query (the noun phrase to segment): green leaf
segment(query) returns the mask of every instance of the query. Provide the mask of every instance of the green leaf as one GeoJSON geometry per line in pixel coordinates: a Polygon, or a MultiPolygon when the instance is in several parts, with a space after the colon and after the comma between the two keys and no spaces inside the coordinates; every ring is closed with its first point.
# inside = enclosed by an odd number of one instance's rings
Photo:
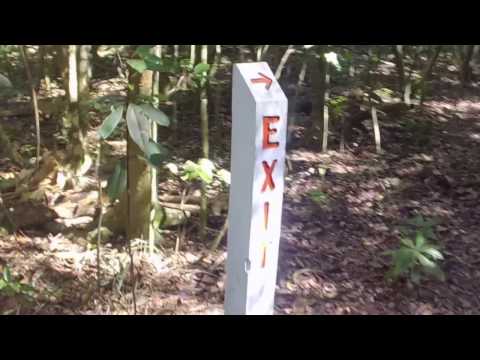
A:
{"type": "Polygon", "coordinates": [[[131,60],[127,60],[127,64],[139,73],[143,73],[147,68],[147,66],[144,60],[142,59],[129,59],[131,60]]]}
{"type": "Polygon", "coordinates": [[[415,262],[415,253],[410,249],[405,248],[396,251],[394,255],[394,267],[393,272],[395,276],[401,275],[414,266],[415,262]]]}
{"type": "Polygon", "coordinates": [[[433,268],[436,266],[435,262],[432,261],[422,254],[418,253],[417,256],[418,259],[422,265],[429,268],[433,268]]]}
{"type": "Polygon", "coordinates": [[[112,175],[108,180],[107,193],[112,202],[119,198],[122,193],[126,190],[127,186],[127,176],[126,161],[121,159],[117,164],[112,175]]]}
{"type": "Polygon", "coordinates": [[[195,75],[200,75],[208,72],[210,65],[205,63],[199,63],[194,67],[194,71],[195,75]]]}
{"type": "Polygon", "coordinates": [[[422,248],[422,252],[429,255],[430,256],[434,259],[437,260],[443,260],[444,258],[440,251],[432,247],[428,247],[423,249],[422,248]]]}
{"type": "Polygon", "coordinates": [[[165,113],[160,110],[155,108],[149,104],[143,104],[139,107],[146,113],[147,117],[154,121],[160,126],[168,127],[170,125],[170,121],[168,117],[165,113]]]}
{"type": "Polygon", "coordinates": [[[130,137],[140,148],[144,153],[146,152],[145,148],[149,142],[150,124],[141,108],[134,104],[130,104],[127,110],[126,118],[130,137]]]}
{"type": "Polygon", "coordinates": [[[150,53],[151,49],[156,45],[141,45],[136,49],[135,53],[139,55],[143,58],[146,56],[150,55],[150,53]]]}
{"type": "Polygon", "coordinates": [[[157,167],[161,166],[167,157],[169,152],[168,151],[164,146],[150,139],[146,147],[145,154],[146,152],[147,159],[150,164],[156,167],[157,167]]]}
{"type": "Polygon", "coordinates": [[[11,280],[11,275],[10,268],[7,266],[5,266],[3,273],[3,277],[5,281],[5,282],[9,283],[11,280]]]}
{"type": "Polygon", "coordinates": [[[159,56],[152,54],[148,54],[144,55],[143,58],[148,69],[154,71],[161,71],[163,66],[163,64],[162,60],[159,56]]]}
{"type": "Polygon", "coordinates": [[[211,183],[213,180],[213,171],[215,168],[215,166],[211,160],[207,159],[200,159],[198,163],[199,167],[199,175],[202,180],[207,183],[211,183]]]}
{"type": "Polygon", "coordinates": [[[122,106],[120,107],[112,110],[108,117],[105,119],[99,130],[99,134],[102,139],[104,140],[108,138],[113,132],[116,128],[120,122],[122,118],[124,107],[122,106]]]}
{"type": "Polygon", "coordinates": [[[198,165],[190,160],[185,163],[183,167],[185,174],[182,178],[185,182],[186,181],[200,180],[208,184],[212,182],[213,178],[213,173],[214,165],[210,160],[206,159],[200,159],[198,165]]]}
{"type": "Polygon", "coordinates": [[[415,248],[415,246],[412,240],[408,238],[403,238],[399,241],[401,241],[401,243],[410,248],[415,248]]]}
{"type": "Polygon", "coordinates": [[[424,235],[420,232],[417,231],[416,238],[416,247],[419,248],[423,247],[425,243],[425,239],[424,235]]]}
{"type": "Polygon", "coordinates": [[[160,229],[163,225],[165,222],[167,218],[166,212],[164,207],[157,203],[155,203],[153,208],[152,211],[154,212],[152,221],[152,225],[153,225],[155,229],[160,229]]]}

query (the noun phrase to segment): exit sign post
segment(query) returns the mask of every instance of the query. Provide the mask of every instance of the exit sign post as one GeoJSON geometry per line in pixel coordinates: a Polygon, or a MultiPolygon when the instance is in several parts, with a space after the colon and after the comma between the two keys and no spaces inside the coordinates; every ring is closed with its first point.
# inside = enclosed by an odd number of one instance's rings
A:
{"type": "Polygon", "coordinates": [[[225,315],[264,315],[273,314],[276,283],[284,184],[284,174],[288,100],[266,62],[237,64],[233,68],[232,125],[231,165],[231,180],[229,206],[229,225],[227,251],[225,315]]]}

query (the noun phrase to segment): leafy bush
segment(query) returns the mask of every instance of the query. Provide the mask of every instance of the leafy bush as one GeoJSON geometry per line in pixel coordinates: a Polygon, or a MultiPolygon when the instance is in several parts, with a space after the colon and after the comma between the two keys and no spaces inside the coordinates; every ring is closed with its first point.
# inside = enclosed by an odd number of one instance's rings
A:
{"type": "Polygon", "coordinates": [[[4,266],[2,277],[0,279],[0,296],[12,297],[15,296],[22,296],[28,299],[32,299],[36,290],[31,286],[27,284],[22,283],[12,277],[10,269],[8,266],[4,266]]]}
{"type": "Polygon", "coordinates": [[[423,275],[432,275],[442,281],[444,281],[445,277],[443,272],[438,265],[438,261],[444,259],[442,254],[437,248],[427,241],[421,232],[417,232],[415,243],[409,238],[402,238],[400,248],[392,251],[388,251],[384,254],[391,256],[393,261],[392,267],[387,274],[388,279],[396,280],[401,277],[408,277],[414,284],[419,284],[423,275]]]}
{"type": "Polygon", "coordinates": [[[325,193],[319,190],[313,190],[308,193],[309,197],[316,203],[319,205],[325,205],[328,201],[328,195],[325,193]]]}

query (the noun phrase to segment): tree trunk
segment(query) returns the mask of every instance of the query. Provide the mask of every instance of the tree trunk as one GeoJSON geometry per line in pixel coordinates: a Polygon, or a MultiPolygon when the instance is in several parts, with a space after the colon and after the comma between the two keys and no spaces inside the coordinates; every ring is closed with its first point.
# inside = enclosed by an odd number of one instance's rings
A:
{"type": "Polygon", "coordinates": [[[302,64],[301,69],[298,76],[295,92],[291,105],[289,106],[290,112],[290,117],[289,115],[290,121],[288,122],[287,141],[287,148],[291,142],[293,128],[297,122],[297,112],[296,112],[300,90],[303,86],[305,79],[307,68],[307,61],[306,56],[302,56],[302,64]]]}
{"type": "Polygon", "coordinates": [[[56,45],[57,61],[57,67],[60,76],[62,80],[62,84],[64,89],[66,93],[67,99],[69,96],[69,72],[68,49],[69,49],[68,45],[56,45]]]}
{"type": "MultiPolygon", "coordinates": [[[[150,218],[152,206],[152,173],[148,164],[139,157],[143,155],[142,151],[128,134],[127,141],[127,191],[128,195],[127,216],[127,240],[139,239],[143,239],[150,242],[152,232],[150,224],[150,218]]],[[[130,74],[129,82],[133,87],[133,91],[129,91],[129,103],[134,103],[138,96],[151,96],[152,91],[153,75],[152,71],[146,70],[141,75],[136,73],[130,74]]]]}
{"type": "Polygon", "coordinates": [[[399,86],[399,91],[403,93],[405,88],[405,77],[404,62],[403,60],[404,56],[403,45],[394,45],[393,47],[393,51],[395,56],[395,60],[398,74],[399,86]]]}
{"type": "Polygon", "coordinates": [[[79,112],[80,124],[82,131],[86,132],[89,124],[88,113],[89,89],[89,83],[90,57],[91,45],[80,45],[78,49],[78,85],[79,107],[79,112]]]}
{"type": "Polygon", "coordinates": [[[329,93],[330,79],[329,64],[324,60],[325,74],[325,81],[324,85],[325,89],[324,94],[324,104],[323,127],[322,151],[323,152],[327,152],[328,148],[329,121],[329,112],[328,103],[330,94],[329,93]]]}
{"type": "Polygon", "coordinates": [[[39,163],[41,154],[40,150],[41,150],[40,125],[39,112],[37,99],[37,95],[33,78],[27,53],[23,44],[21,47],[20,47],[24,63],[28,81],[30,87],[32,99],[32,103],[34,112],[35,125],[36,131],[36,168],[39,169],[39,163]]]}
{"type": "MultiPolygon", "coordinates": [[[[201,123],[202,145],[202,157],[208,160],[209,156],[209,136],[208,113],[208,105],[207,88],[207,84],[200,89],[200,111],[201,123]]],[[[202,196],[200,218],[200,239],[202,242],[206,240],[206,232],[208,217],[208,205],[206,193],[206,186],[202,181],[202,189],[201,187],[202,196]]],[[[201,63],[208,63],[208,45],[202,45],[201,58],[201,63]]]]}
{"type": "Polygon", "coordinates": [[[420,85],[420,92],[421,90],[420,99],[420,106],[422,106],[425,98],[425,94],[426,90],[425,87],[427,82],[428,82],[432,72],[434,66],[437,60],[442,48],[442,45],[437,45],[422,74],[422,77],[420,85]]]}
{"type": "Polygon", "coordinates": [[[190,45],[190,61],[193,66],[196,64],[196,45],[190,45]]]}
{"type": "Polygon", "coordinates": [[[313,144],[314,139],[318,140],[322,139],[322,129],[324,122],[325,107],[326,75],[326,63],[324,55],[325,47],[321,45],[318,58],[313,50],[309,56],[311,65],[308,67],[311,69],[312,89],[312,113],[311,115],[312,123],[310,131],[307,136],[307,144],[313,144]]]}
{"type": "Polygon", "coordinates": [[[292,53],[293,54],[295,52],[294,45],[289,45],[287,49],[283,55],[277,68],[275,72],[275,76],[277,80],[280,80],[281,77],[284,69],[288,60],[292,53]]]}
{"type": "Polygon", "coordinates": [[[79,93],[77,54],[77,45],[68,45],[68,86],[69,102],[64,124],[67,130],[68,130],[70,143],[68,147],[68,164],[73,175],[82,175],[87,171],[91,164],[87,164],[86,149],[86,128],[83,127],[80,121],[79,108],[79,93]]]}
{"type": "Polygon", "coordinates": [[[468,82],[470,82],[471,78],[471,68],[470,64],[474,50],[475,45],[467,45],[462,61],[462,64],[460,72],[460,79],[462,88],[465,87],[468,82]]]}

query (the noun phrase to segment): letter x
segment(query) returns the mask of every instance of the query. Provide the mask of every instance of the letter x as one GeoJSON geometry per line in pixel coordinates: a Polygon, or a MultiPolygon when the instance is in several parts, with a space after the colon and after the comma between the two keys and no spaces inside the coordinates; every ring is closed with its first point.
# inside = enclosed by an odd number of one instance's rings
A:
{"type": "Polygon", "coordinates": [[[261,190],[264,193],[268,186],[269,187],[273,190],[275,189],[275,184],[273,180],[272,174],[274,170],[277,160],[274,160],[271,167],[270,167],[266,161],[263,161],[263,166],[265,173],[266,177],[261,190]]]}

